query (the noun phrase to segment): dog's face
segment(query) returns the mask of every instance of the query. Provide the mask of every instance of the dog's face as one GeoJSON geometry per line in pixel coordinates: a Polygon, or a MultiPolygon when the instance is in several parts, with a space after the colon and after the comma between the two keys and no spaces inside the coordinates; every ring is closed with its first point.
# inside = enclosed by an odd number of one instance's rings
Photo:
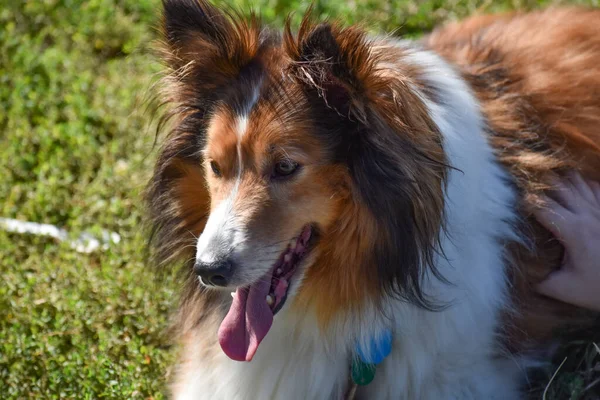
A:
{"type": "Polygon", "coordinates": [[[175,122],[159,157],[149,193],[159,258],[165,261],[187,252],[190,237],[196,237],[193,269],[204,288],[234,291],[229,311],[218,332],[222,348],[234,360],[250,360],[272,324],[274,315],[294,305],[315,311],[323,323],[343,311],[382,301],[385,296],[398,295],[422,305],[427,302],[419,286],[424,267],[430,265],[443,221],[443,189],[447,170],[441,137],[422,100],[418,70],[399,61],[397,53],[373,46],[362,30],[327,25],[312,25],[307,16],[295,37],[288,26],[283,35],[262,28],[258,20],[227,17],[203,0],[170,0],[164,2],[165,60],[171,72],[166,79],[164,101],[174,106],[169,115],[175,122]]]}
{"type": "MultiPolygon", "coordinates": [[[[210,216],[197,244],[196,259],[196,270],[203,284],[233,290],[250,285],[261,279],[272,279],[274,266],[287,250],[295,247],[303,233],[309,236],[303,259],[317,242],[319,231],[327,230],[336,215],[336,190],[341,175],[328,161],[328,157],[318,140],[312,137],[310,124],[302,123],[309,120],[290,110],[278,115],[276,110],[259,96],[260,86],[251,90],[256,93],[240,111],[224,103],[213,111],[207,122],[206,143],[202,151],[202,162],[210,198],[210,216]]],[[[294,277],[297,281],[301,271],[295,271],[294,277]]]]}

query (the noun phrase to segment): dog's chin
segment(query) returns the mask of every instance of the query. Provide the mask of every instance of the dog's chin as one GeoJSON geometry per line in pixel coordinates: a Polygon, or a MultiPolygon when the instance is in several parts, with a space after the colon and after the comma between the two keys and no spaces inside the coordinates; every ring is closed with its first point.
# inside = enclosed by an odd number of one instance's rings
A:
{"type": "Polygon", "coordinates": [[[278,259],[264,275],[250,285],[239,286],[232,295],[233,299],[229,311],[219,329],[219,341],[223,350],[230,358],[240,361],[251,361],[260,343],[269,331],[275,315],[282,310],[291,294],[297,287],[304,271],[307,259],[316,242],[316,232],[312,225],[306,225],[301,231],[294,244],[290,244],[280,255],[278,259]]]}

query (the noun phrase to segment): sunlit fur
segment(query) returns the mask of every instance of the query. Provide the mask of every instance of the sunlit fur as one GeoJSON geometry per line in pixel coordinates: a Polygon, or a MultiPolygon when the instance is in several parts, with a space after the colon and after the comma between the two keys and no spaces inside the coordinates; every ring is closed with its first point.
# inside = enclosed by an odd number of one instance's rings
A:
{"type": "Polygon", "coordinates": [[[558,266],[562,257],[562,248],[552,235],[536,222],[531,212],[532,207],[542,205],[539,195],[551,188],[550,179],[569,169],[578,170],[591,179],[600,180],[600,103],[599,88],[600,11],[581,8],[567,8],[520,15],[479,16],[435,31],[427,40],[428,45],[457,66],[479,100],[487,122],[490,140],[500,161],[513,177],[513,182],[521,195],[517,209],[523,222],[519,227],[528,239],[528,247],[509,242],[511,258],[516,261],[510,271],[512,295],[519,313],[506,315],[504,332],[510,339],[510,347],[522,348],[524,343],[542,340],[566,321],[578,325],[589,323],[590,315],[586,311],[536,295],[531,289],[531,282],[537,282],[558,266]]]}
{"type": "Polygon", "coordinates": [[[198,0],[165,0],[163,27],[166,74],[163,97],[168,108],[164,124],[172,127],[164,142],[147,194],[157,263],[183,262],[186,285],[175,324],[183,347],[173,378],[172,392],[177,399],[341,398],[348,388],[349,367],[356,343],[364,343],[387,327],[395,332],[392,354],[378,367],[375,382],[358,390],[358,398],[380,399],[518,399],[529,361],[523,351],[542,345],[556,327],[586,321],[585,315],[534,295],[530,285],[559,263],[542,265],[537,255],[550,236],[530,219],[528,206],[539,203],[539,192],[548,189],[548,177],[569,167],[581,168],[587,175],[600,178],[600,139],[596,122],[600,113],[600,56],[599,13],[585,10],[551,11],[523,16],[481,17],[437,31],[419,43],[366,35],[360,28],[313,23],[307,15],[295,34],[288,23],[283,34],[264,28],[255,16],[247,20],[198,0]],[[228,290],[262,280],[281,252],[308,223],[315,227],[316,243],[293,278],[287,301],[251,362],[233,362],[220,350],[216,332],[231,302],[228,292],[205,288],[192,272],[192,263],[226,254],[237,265],[228,290]],[[278,180],[271,175],[276,162],[291,159],[301,167],[290,179],[278,180]],[[533,309],[542,323],[532,327],[526,318],[533,309]]]}

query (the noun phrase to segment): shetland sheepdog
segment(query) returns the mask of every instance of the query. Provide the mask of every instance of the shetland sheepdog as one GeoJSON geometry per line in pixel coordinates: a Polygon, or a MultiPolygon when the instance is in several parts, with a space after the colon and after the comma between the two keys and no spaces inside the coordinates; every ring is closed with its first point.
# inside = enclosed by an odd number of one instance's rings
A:
{"type": "Polygon", "coordinates": [[[176,322],[183,350],[173,374],[172,392],[175,399],[520,399],[532,348],[543,346],[559,328],[592,320],[586,312],[535,294],[532,286],[560,265],[562,246],[532,218],[531,209],[544,206],[541,194],[552,190],[552,179],[574,168],[589,178],[600,179],[600,10],[554,9],[531,13],[476,17],[440,28],[418,41],[370,35],[360,28],[331,22],[317,23],[307,14],[297,30],[288,21],[282,31],[266,28],[255,15],[244,19],[232,11],[223,11],[202,0],[163,0],[162,49],[166,70],[162,94],[167,130],[147,193],[154,231],[151,241],[159,264],[184,264],[185,284],[176,322]]]}

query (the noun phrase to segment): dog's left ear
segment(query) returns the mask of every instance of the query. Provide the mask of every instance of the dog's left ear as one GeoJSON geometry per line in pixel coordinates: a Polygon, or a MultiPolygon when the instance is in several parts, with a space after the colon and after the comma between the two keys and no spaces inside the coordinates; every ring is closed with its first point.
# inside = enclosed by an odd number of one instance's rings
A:
{"type": "Polygon", "coordinates": [[[365,33],[359,29],[354,27],[342,28],[335,24],[325,23],[313,25],[308,14],[304,18],[296,37],[291,33],[290,22],[286,23],[284,41],[286,52],[292,60],[290,71],[292,75],[309,89],[313,91],[331,108],[343,116],[365,122],[366,120],[365,101],[369,96],[371,78],[374,65],[365,33]]]}

